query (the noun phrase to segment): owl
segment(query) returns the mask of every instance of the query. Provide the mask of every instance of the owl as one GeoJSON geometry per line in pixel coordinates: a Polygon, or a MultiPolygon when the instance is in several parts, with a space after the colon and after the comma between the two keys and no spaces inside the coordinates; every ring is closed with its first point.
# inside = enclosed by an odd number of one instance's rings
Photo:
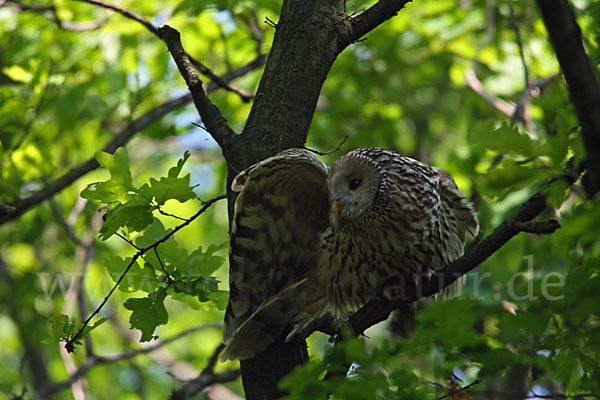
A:
{"type": "Polygon", "coordinates": [[[232,190],[239,192],[235,204],[230,239],[230,297],[225,316],[223,337],[226,346],[221,359],[246,359],[264,350],[274,341],[285,334],[288,338],[327,311],[341,318],[377,296],[398,294],[397,289],[414,283],[419,276],[440,269],[463,254],[463,246],[468,236],[475,237],[478,232],[478,222],[472,206],[461,194],[452,178],[444,171],[391,151],[378,148],[352,150],[329,167],[306,149],[289,149],[256,164],[243,171],[233,180],[232,190]]]}

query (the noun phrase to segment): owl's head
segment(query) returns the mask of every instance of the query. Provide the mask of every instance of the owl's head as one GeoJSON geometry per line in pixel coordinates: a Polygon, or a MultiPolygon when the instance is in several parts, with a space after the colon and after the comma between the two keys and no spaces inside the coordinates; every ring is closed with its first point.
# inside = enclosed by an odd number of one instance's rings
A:
{"type": "Polygon", "coordinates": [[[380,191],[384,173],[375,161],[365,155],[354,152],[350,152],[332,165],[328,175],[328,187],[332,203],[333,217],[335,221],[357,221],[375,211],[376,205],[380,191]]]}

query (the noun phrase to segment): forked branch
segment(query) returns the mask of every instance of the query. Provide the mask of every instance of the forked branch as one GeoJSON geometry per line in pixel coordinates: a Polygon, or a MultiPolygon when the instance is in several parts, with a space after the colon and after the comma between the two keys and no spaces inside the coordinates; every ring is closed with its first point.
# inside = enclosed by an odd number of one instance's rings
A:
{"type": "Polygon", "coordinates": [[[165,242],[177,232],[192,222],[209,208],[211,205],[220,200],[226,198],[226,195],[221,195],[204,202],[202,207],[192,216],[169,232],[165,236],[151,244],[143,248],[139,248],[137,252],[134,254],[129,263],[120,276],[112,288],[101,303],[96,309],[83,323],[79,330],[65,342],[65,349],[70,353],[74,351],[75,345],[81,335],[90,322],[101,310],[134,264],[137,260],[150,250],[155,250],[160,244],[165,242]]]}

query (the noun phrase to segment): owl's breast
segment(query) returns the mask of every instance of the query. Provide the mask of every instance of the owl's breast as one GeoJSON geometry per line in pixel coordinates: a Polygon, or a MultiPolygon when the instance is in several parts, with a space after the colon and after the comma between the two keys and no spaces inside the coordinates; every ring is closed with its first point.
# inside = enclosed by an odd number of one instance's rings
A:
{"type": "Polygon", "coordinates": [[[322,237],[322,250],[319,263],[319,278],[323,281],[334,312],[339,315],[355,310],[376,296],[381,294],[385,284],[391,281],[395,284],[411,279],[427,259],[427,255],[418,250],[418,243],[423,240],[424,230],[405,228],[406,223],[396,223],[388,218],[372,219],[368,225],[342,229],[338,226],[330,227],[322,237]]]}

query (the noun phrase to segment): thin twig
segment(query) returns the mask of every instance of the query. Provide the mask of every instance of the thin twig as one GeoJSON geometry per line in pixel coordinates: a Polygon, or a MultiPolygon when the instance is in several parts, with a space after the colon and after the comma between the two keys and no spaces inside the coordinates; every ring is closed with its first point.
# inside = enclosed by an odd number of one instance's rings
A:
{"type": "Polygon", "coordinates": [[[516,105],[510,120],[514,124],[518,120],[523,120],[528,130],[533,131],[533,124],[530,117],[525,112],[525,108],[530,98],[538,93],[547,85],[562,75],[562,71],[558,71],[558,72],[546,78],[542,78],[533,82],[528,83],[525,89],[521,95],[516,105]]]}
{"type": "Polygon", "coordinates": [[[206,66],[202,63],[190,55],[189,53],[185,52],[186,55],[199,72],[209,78],[214,82],[224,89],[234,93],[240,96],[242,102],[247,103],[251,101],[254,97],[253,94],[245,90],[235,87],[228,83],[216,74],[206,66]]]}
{"type": "Polygon", "coordinates": [[[209,133],[207,128],[203,125],[193,122],[191,122],[191,124],[199,128],[200,128],[206,132],[209,133]]]}
{"type": "Polygon", "coordinates": [[[237,369],[217,374],[207,375],[202,374],[193,380],[188,382],[183,386],[172,394],[170,398],[172,400],[180,400],[187,399],[194,396],[206,388],[216,383],[221,383],[232,382],[238,379],[241,374],[241,370],[237,369]]]}
{"type": "Polygon", "coordinates": [[[469,389],[473,386],[480,383],[482,381],[478,380],[475,380],[475,381],[468,385],[461,387],[457,389],[453,389],[444,395],[438,398],[437,400],[441,400],[445,398],[449,397],[461,392],[465,391],[469,389]]]}
{"type": "Polygon", "coordinates": [[[182,221],[186,221],[186,219],[170,213],[164,212],[159,205],[156,205],[155,208],[160,214],[166,216],[174,218],[182,221]]]}
{"type": "Polygon", "coordinates": [[[159,36],[158,32],[158,28],[151,23],[141,15],[134,12],[123,7],[100,0],[79,0],[79,1],[94,5],[100,6],[117,12],[124,16],[137,22],[141,24],[145,27],[156,36],[159,36]]]}
{"type": "Polygon", "coordinates": [[[158,246],[155,246],[153,250],[163,271],[165,275],[169,286],[172,285],[173,281],[172,277],[170,275],[166,269],[162,260],[158,252],[158,246]]]}
{"type": "Polygon", "coordinates": [[[72,225],[68,224],[63,215],[62,211],[59,206],[55,199],[51,198],[49,202],[51,210],[58,224],[62,227],[66,234],[69,239],[77,246],[86,247],[87,245],[76,235],[72,225]]]}
{"type": "Polygon", "coordinates": [[[84,322],[76,334],[66,341],[65,348],[71,353],[74,349],[75,343],[89,323],[100,311],[114,292],[137,259],[143,255],[148,251],[156,247],[167,240],[180,230],[189,224],[208,209],[211,205],[220,200],[226,198],[226,195],[220,195],[202,203],[204,205],[191,217],[183,223],[179,225],[163,237],[152,244],[140,249],[133,257],[117,281],[98,307],[94,311],[84,322]]]}
{"type": "Polygon", "coordinates": [[[261,29],[259,28],[258,17],[255,9],[251,10],[252,15],[249,17],[243,14],[240,14],[239,17],[246,26],[248,27],[251,39],[256,42],[256,54],[258,55],[262,54],[263,35],[261,29]]]}
{"type": "Polygon", "coordinates": [[[202,373],[208,374],[209,373],[214,373],[214,369],[217,362],[219,356],[225,347],[225,343],[220,343],[215,349],[208,362],[206,366],[202,371],[202,373]]]}
{"type": "Polygon", "coordinates": [[[265,17],[265,24],[266,24],[271,27],[276,29],[277,27],[277,23],[276,23],[269,18],[270,17],[265,17]]]}
{"type": "Polygon", "coordinates": [[[465,73],[465,80],[467,84],[470,88],[487,102],[494,108],[506,115],[510,117],[514,114],[517,105],[512,102],[508,102],[495,96],[487,91],[477,76],[473,69],[468,69],[465,73]]]}
{"type": "Polygon", "coordinates": [[[517,22],[513,7],[509,6],[512,27],[515,32],[518,47],[524,74],[525,84],[526,88],[530,84],[530,80],[528,68],[524,52],[524,47],[518,23],[517,22]]]}
{"type": "Polygon", "coordinates": [[[116,237],[117,236],[126,242],[133,247],[138,250],[142,250],[138,246],[134,244],[134,242],[122,235],[118,232],[115,232],[116,237]]]}
{"type": "Polygon", "coordinates": [[[326,152],[322,152],[312,149],[305,147],[305,149],[315,154],[320,155],[322,156],[331,154],[340,150],[344,143],[346,142],[349,137],[350,136],[346,135],[343,140],[339,143],[337,147],[333,149],[326,152]]]}

